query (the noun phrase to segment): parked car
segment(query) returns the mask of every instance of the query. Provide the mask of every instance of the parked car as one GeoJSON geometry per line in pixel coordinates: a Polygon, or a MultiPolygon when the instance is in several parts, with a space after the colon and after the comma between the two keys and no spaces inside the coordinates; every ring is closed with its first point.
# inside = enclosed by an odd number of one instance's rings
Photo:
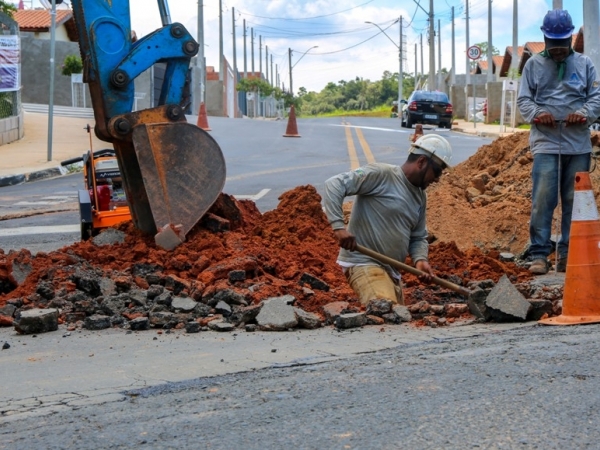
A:
{"type": "Polygon", "coordinates": [[[448,97],[445,93],[437,91],[429,91],[417,90],[412,93],[402,111],[401,127],[412,128],[412,125],[417,123],[424,124],[432,124],[442,128],[451,128],[453,111],[452,105],[449,101],[448,97]]]}

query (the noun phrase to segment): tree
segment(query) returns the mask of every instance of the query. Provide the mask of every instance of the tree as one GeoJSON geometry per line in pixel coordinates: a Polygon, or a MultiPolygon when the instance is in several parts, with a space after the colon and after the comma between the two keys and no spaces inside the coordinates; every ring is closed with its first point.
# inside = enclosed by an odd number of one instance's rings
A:
{"type": "MultiPolygon", "coordinates": [[[[488,43],[486,42],[481,42],[474,45],[478,46],[481,50],[481,55],[480,59],[483,60],[487,60],[488,43]]],[[[500,53],[498,49],[492,45],[492,55],[497,57],[500,53]]]]}
{"type": "Polygon", "coordinates": [[[0,11],[12,18],[14,12],[18,10],[17,9],[12,3],[9,3],[3,0],[0,0],[0,11]]]}

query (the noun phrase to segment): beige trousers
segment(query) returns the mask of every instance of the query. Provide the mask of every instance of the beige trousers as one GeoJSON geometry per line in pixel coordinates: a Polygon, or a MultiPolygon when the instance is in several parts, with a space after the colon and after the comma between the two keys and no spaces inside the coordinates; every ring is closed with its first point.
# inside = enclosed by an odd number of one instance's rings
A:
{"type": "Polygon", "coordinates": [[[373,300],[380,300],[384,299],[404,306],[404,297],[400,280],[394,280],[381,266],[373,265],[362,265],[348,268],[345,273],[345,275],[350,285],[358,296],[361,303],[366,306],[373,300]]]}

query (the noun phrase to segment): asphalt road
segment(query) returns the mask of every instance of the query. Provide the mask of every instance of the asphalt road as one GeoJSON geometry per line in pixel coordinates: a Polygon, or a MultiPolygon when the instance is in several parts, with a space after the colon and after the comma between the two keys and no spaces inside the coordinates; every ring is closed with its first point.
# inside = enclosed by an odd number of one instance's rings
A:
{"type": "Polygon", "coordinates": [[[600,440],[598,392],[600,388],[595,356],[600,350],[600,325],[566,327],[533,326],[472,336],[402,344],[394,348],[340,360],[270,368],[221,376],[201,378],[122,392],[110,402],[56,410],[53,415],[41,417],[26,415],[0,424],[0,448],[15,449],[43,448],[47,449],[154,448],[268,449],[289,448],[316,449],[470,449],[596,449],[600,440]]]}
{"type": "MultiPolygon", "coordinates": [[[[297,186],[311,184],[321,193],[324,181],[331,176],[351,169],[354,164],[363,165],[374,161],[401,165],[406,159],[411,131],[400,127],[400,120],[385,118],[344,118],[298,119],[299,138],[284,138],[287,121],[235,120],[224,118],[210,118],[211,134],[220,145],[226,160],[227,176],[224,192],[240,198],[252,199],[262,213],[274,209],[281,194],[297,186]]],[[[0,188],[0,248],[6,251],[28,247],[32,252],[53,250],[78,240],[80,235],[76,191],[83,186],[82,174],[76,173],[68,176],[0,188]]],[[[453,162],[457,164],[465,160],[491,139],[429,128],[425,132],[438,132],[450,141],[454,151],[453,162]]]]}

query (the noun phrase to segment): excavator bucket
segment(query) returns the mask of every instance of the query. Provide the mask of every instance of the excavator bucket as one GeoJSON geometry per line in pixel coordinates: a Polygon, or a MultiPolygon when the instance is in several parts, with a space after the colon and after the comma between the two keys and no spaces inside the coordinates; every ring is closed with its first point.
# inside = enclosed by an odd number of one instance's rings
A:
{"type": "Polygon", "coordinates": [[[226,176],[226,168],[224,158],[216,141],[206,131],[186,122],[175,123],[146,123],[138,125],[133,128],[132,138],[135,155],[121,151],[122,160],[129,194],[134,198],[132,214],[136,226],[145,232],[157,232],[156,241],[159,246],[169,250],[183,242],[186,235],[215,202],[223,188],[226,176]],[[137,158],[137,164],[128,163],[127,158],[137,158]],[[140,172],[132,173],[132,168],[138,168],[140,172]]]}

